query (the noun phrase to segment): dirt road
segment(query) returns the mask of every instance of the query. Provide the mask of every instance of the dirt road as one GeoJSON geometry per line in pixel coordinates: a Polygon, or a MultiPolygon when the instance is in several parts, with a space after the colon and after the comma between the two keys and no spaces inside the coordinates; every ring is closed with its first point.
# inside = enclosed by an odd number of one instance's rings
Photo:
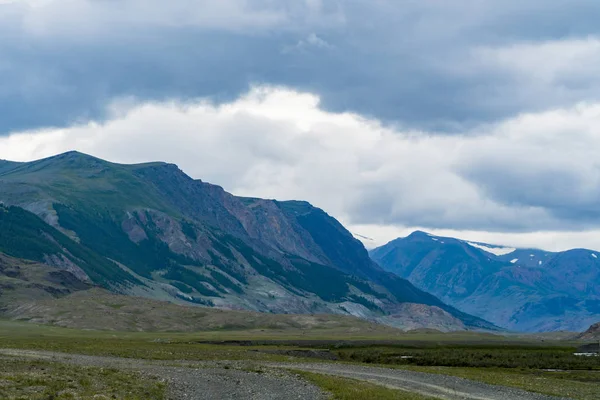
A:
{"type": "Polygon", "coordinates": [[[342,364],[287,363],[287,364],[278,363],[271,366],[279,368],[293,369],[356,379],[366,381],[395,389],[408,391],[442,399],[451,400],[465,399],[478,400],[550,400],[565,399],[556,397],[542,395],[508,387],[490,385],[460,378],[443,375],[423,373],[402,370],[342,364]]]}
{"type": "Polygon", "coordinates": [[[37,359],[87,366],[111,368],[140,371],[145,374],[157,376],[166,380],[168,384],[168,400],[212,400],[216,399],[233,400],[249,399],[254,400],[272,400],[291,399],[324,400],[328,397],[318,388],[284,371],[274,370],[270,373],[254,373],[230,367],[226,368],[222,364],[214,362],[193,363],[185,362],[160,362],[147,360],[89,356],[39,351],[5,349],[0,351],[0,357],[4,356],[37,359]]]}
{"type": "Polygon", "coordinates": [[[329,397],[316,387],[285,371],[290,370],[300,370],[362,380],[395,389],[408,391],[446,400],[557,400],[561,398],[532,393],[517,389],[491,385],[454,377],[392,369],[344,364],[314,363],[261,363],[266,373],[250,373],[247,368],[258,363],[234,362],[163,362],[135,359],[90,356],[25,350],[0,349],[0,356],[42,359],[72,364],[137,370],[150,375],[159,376],[167,380],[169,389],[168,395],[170,400],[241,399],[290,400],[294,399],[323,400],[329,397]]]}

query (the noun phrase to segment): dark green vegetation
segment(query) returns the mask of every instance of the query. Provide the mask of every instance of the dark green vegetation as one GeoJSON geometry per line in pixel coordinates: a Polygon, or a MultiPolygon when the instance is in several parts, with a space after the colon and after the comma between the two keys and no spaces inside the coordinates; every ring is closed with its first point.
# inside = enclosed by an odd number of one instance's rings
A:
{"type": "Polygon", "coordinates": [[[468,242],[452,238],[432,236],[423,232],[415,232],[405,238],[400,238],[370,252],[372,258],[387,270],[409,280],[418,287],[433,294],[464,311],[486,319],[511,330],[537,332],[568,330],[581,332],[600,319],[600,253],[591,250],[579,249],[556,253],[532,249],[500,249],[496,246],[468,242]]]}
{"type": "MultiPolygon", "coordinates": [[[[61,227],[76,233],[81,242],[89,246],[98,254],[103,254],[126,265],[139,275],[147,278],[151,278],[151,272],[172,264],[170,257],[171,253],[166,244],[151,236],[137,244],[131,241],[118,223],[109,215],[90,215],[59,203],[53,206],[57,214],[61,227]]],[[[151,219],[149,225],[152,229],[151,219]]]]}
{"type": "Polygon", "coordinates": [[[8,357],[0,357],[0,398],[8,400],[25,399],[31,400],[92,399],[102,398],[109,399],[138,400],[160,400],[165,398],[165,385],[156,379],[145,378],[134,372],[125,372],[114,369],[74,366],[47,361],[25,360],[8,357]]]}
{"type": "Polygon", "coordinates": [[[18,207],[4,207],[0,205],[0,252],[18,258],[47,263],[75,263],[96,283],[106,285],[110,283],[121,284],[131,284],[140,283],[133,276],[120,269],[116,264],[74,241],[47,224],[37,216],[18,207]],[[58,259],[52,260],[52,256],[61,255],[58,259]]]}
{"type": "Polygon", "coordinates": [[[341,360],[373,364],[461,367],[484,368],[508,368],[537,370],[546,369],[579,370],[600,370],[600,357],[582,357],[573,355],[577,350],[577,346],[534,346],[523,344],[496,344],[494,345],[461,345],[429,346],[425,348],[415,348],[407,346],[372,347],[339,349],[334,351],[341,360]]]}
{"type": "Polygon", "coordinates": [[[432,400],[433,398],[427,397],[412,393],[409,393],[397,390],[389,389],[376,385],[356,380],[336,377],[324,375],[301,371],[296,371],[297,374],[312,383],[320,387],[331,394],[334,400],[362,400],[367,399],[390,400],[432,400]]]}
{"type": "MultiPolygon", "coordinates": [[[[171,281],[170,283],[180,286],[183,285],[188,289],[192,288],[196,290],[199,294],[210,297],[220,297],[219,293],[215,290],[213,290],[204,285],[202,282],[212,284],[215,289],[219,290],[220,286],[207,276],[197,273],[184,267],[175,268],[171,267],[163,277],[171,281]],[[182,283],[186,281],[186,284],[182,283]]],[[[184,290],[185,293],[191,293],[191,290],[184,290]]]]}
{"type": "Polygon", "coordinates": [[[274,313],[343,313],[357,315],[401,327],[423,326],[444,329],[484,328],[495,329],[493,325],[448,306],[435,297],[416,288],[407,281],[383,270],[370,259],[366,250],[341,224],[323,211],[304,202],[285,202],[235,197],[219,187],[189,177],[172,164],[154,163],[135,165],[119,165],[75,152],[28,163],[6,163],[0,171],[0,202],[7,205],[0,214],[0,251],[24,262],[33,261],[70,272],[83,281],[100,286],[113,292],[195,305],[215,305],[237,309],[242,308],[274,313]],[[428,307],[416,308],[408,315],[402,305],[406,303],[422,304],[428,307]]]}
{"type": "Polygon", "coordinates": [[[479,341],[472,338],[469,344],[458,338],[454,341],[435,341],[416,343],[400,343],[390,346],[349,346],[331,350],[343,361],[380,365],[417,371],[457,376],[496,385],[511,386],[539,393],[582,400],[592,400],[600,397],[600,357],[580,357],[573,354],[577,349],[577,344],[565,342],[535,343],[526,340],[518,340],[492,343],[481,337],[479,341]]]}

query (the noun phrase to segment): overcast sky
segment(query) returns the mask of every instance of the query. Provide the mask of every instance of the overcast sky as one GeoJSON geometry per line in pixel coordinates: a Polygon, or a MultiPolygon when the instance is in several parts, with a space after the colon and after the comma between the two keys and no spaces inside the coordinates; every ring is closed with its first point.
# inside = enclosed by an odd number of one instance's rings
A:
{"type": "Polygon", "coordinates": [[[370,247],[418,229],[475,240],[556,250],[579,246],[600,250],[600,4],[599,0],[219,0],[0,0],[0,158],[27,161],[74,149],[117,162],[169,161],[177,164],[189,175],[220,185],[234,194],[283,199],[305,199],[326,210],[356,233],[375,239],[364,241],[370,247]]]}

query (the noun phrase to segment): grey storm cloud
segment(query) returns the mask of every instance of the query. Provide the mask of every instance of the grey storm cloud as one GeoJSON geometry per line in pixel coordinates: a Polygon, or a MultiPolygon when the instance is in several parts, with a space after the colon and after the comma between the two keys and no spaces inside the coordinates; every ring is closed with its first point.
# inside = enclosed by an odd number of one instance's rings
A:
{"type": "Polygon", "coordinates": [[[591,229],[600,228],[600,213],[596,210],[600,196],[600,167],[596,160],[600,142],[600,104],[584,104],[562,109],[518,116],[460,135],[440,135],[399,129],[356,114],[331,112],[323,109],[317,96],[280,87],[256,87],[234,101],[223,103],[206,100],[191,102],[174,101],[112,104],[107,121],[78,124],[65,129],[48,129],[0,137],[0,159],[32,160],[74,149],[114,161],[127,163],[166,160],[176,163],[192,177],[219,184],[236,194],[282,199],[305,199],[353,225],[404,226],[496,232],[522,232],[591,229]]]}
{"type": "Polygon", "coordinates": [[[118,162],[168,161],[176,163],[191,176],[218,184],[239,195],[308,200],[354,227],[376,227],[360,233],[375,237],[378,229],[417,227],[527,236],[523,243],[535,246],[535,234],[551,244],[556,231],[562,233],[563,243],[574,243],[567,231],[589,231],[587,242],[600,249],[600,210],[600,166],[597,162],[600,139],[600,3],[596,0],[479,0],[436,1],[348,0],[173,0],[167,3],[157,0],[0,0],[0,159],[31,160],[75,149],[118,162]]]}
{"type": "MultiPolygon", "coordinates": [[[[88,0],[0,0],[0,133],[50,126],[66,126],[76,122],[105,118],[107,105],[117,98],[134,98],[139,100],[192,99],[206,96],[218,102],[230,101],[255,84],[275,84],[318,93],[326,110],[352,111],[404,127],[454,133],[523,112],[559,107],[578,101],[599,99],[600,80],[590,78],[592,71],[563,70],[551,80],[532,79],[538,65],[542,68],[555,53],[536,59],[534,51],[529,64],[516,66],[502,63],[514,54],[528,54],[527,47],[563,39],[584,40],[599,34],[600,3],[591,0],[519,1],[413,1],[239,0],[207,1],[175,0],[168,2],[149,0],[92,1],[88,0]]],[[[577,60],[588,64],[597,58],[584,54],[577,60]]]]}

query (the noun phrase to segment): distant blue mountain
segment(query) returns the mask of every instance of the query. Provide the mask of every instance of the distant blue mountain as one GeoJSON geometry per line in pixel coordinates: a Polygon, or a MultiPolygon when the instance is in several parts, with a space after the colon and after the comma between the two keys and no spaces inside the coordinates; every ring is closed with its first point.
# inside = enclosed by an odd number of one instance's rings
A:
{"type": "Polygon", "coordinates": [[[536,332],[565,330],[582,331],[600,319],[600,252],[582,249],[576,249],[563,252],[550,252],[534,249],[518,249],[431,235],[418,231],[404,238],[399,238],[370,252],[371,257],[385,269],[407,279],[416,286],[435,295],[452,306],[511,330],[536,332]]]}

